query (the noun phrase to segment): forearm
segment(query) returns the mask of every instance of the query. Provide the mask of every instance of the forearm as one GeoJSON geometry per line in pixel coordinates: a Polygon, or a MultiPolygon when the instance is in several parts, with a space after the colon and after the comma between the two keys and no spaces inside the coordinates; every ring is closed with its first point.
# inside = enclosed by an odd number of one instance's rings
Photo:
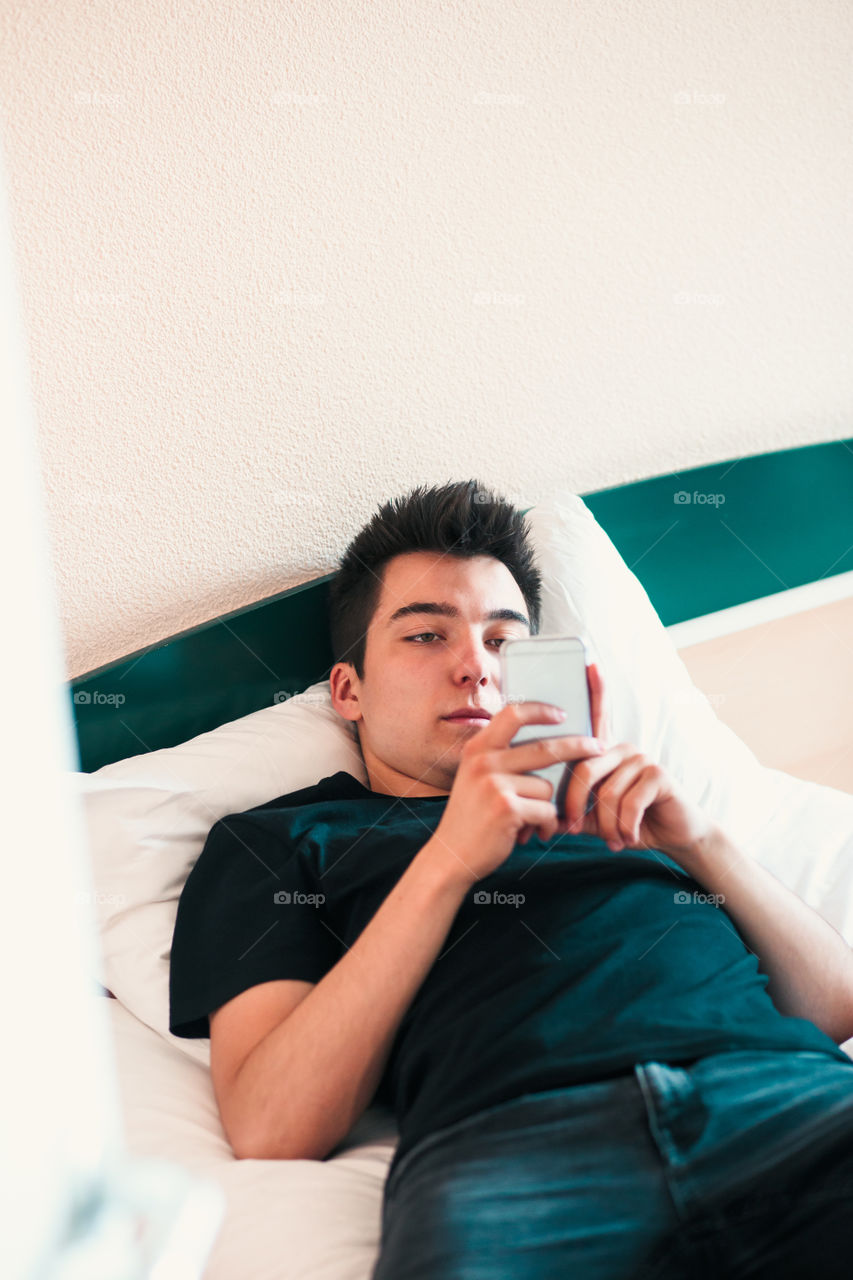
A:
{"type": "Polygon", "coordinates": [[[398,1026],[442,947],[469,885],[460,882],[446,861],[430,842],[419,852],[352,946],[290,1015],[257,1045],[238,1072],[235,1088],[245,1129],[254,1136],[245,1146],[254,1158],[323,1158],[345,1137],[371,1100],[380,1081],[398,1026]]]}
{"type": "Polygon", "coordinates": [[[853,952],[839,932],[771,873],[741,850],[716,826],[708,838],[696,846],[690,856],[680,855],[678,861],[683,868],[712,894],[723,894],[722,906],[734,922],[749,948],[757,955],[762,971],[769,976],[767,991],[781,1013],[811,1020],[838,1045],[853,1036],[853,952]]]}

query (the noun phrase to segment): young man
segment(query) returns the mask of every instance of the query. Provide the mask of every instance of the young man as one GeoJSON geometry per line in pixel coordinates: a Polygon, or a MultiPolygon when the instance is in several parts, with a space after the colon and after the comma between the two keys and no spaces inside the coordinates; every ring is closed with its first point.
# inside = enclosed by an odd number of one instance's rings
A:
{"type": "Polygon", "coordinates": [[[502,642],[540,630],[541,582],[521,514],[473,481],[414,492],[382,507],[347,549],[330,593],[332,705],[356,726],[370,786],[344,772],[215,824],[180,899],[171,959],[171,1030],[178,1035],[211,1037],[211,1072],[224,1127],[237,1157],[324,1159],[341,1143],[374,1097],[394,1108],[401,1134],[384,1190],[382,1246],[374,1280],[491,1276],[506,1278],[675,1276],[705,1260],[725,1276],[841,1276],[853,1236],[853,1061],[837,1047],[853,1034],[853,954],[837,931],[745,853],[681,793],[669,774],[630,743],[609,743],[602,673],[588,667],[595,740],[570,735],[510,747],[521,724],[547,722],[544,703],[502,704],[498,660],[502,642]],[[549,783],[529,772],[555,759],[574,762],[565,822],[558,821],[549,783]]]}

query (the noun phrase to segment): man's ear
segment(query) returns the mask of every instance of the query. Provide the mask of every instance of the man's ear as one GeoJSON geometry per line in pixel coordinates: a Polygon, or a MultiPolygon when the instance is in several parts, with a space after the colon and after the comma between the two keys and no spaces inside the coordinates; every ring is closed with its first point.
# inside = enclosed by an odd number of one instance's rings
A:
{"type": "Polygon", "coordinates": [[[347,662],[340,662],[335,664],[331,670],[329,678],[332,703],[334,710],[346,720],[356,722],[362,718],[357,691],[358,679],[352,664],[347,662]]]}

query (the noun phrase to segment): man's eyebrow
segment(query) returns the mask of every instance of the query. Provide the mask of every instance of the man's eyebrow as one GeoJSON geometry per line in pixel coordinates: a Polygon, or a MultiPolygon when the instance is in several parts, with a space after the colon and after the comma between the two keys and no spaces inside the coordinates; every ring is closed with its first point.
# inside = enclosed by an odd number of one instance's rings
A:
{"type": "MultiPolygon", "coordinates": [[[[452,618],[459,618],[460,610],[455,606],[446,602],[422,601],[408,604],[401,607],[392,614],[386,625],[389,627],[402,618],[412,615],[446,616],[452,618]]],[[[509,608],[492,610],[483,616],[483,621],[501,620],[506,621],[517,621],[525,625],[530,631],[530,622],[525,615],[509,608]]]]}

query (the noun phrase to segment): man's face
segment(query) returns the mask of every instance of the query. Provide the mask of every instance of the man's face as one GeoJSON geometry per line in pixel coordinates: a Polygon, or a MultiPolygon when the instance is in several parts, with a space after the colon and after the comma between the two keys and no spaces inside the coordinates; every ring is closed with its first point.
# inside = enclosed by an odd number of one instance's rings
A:
{"type": "Polygon", "coordinates": [[[443,717],[467,705],[479,706],[494,714],[502,709],[499,651],[503,640],[530,635],[523,593],[504,563],[488,555],[465,559],[431,552],[414,552],[395,557],[385,566],[379,603],[369,627],[366,644],[364,680],[360,681],[349,663],[337,663],[329,675],[334,710],[356,724],[371,789],[385,794],[419,796],[449,794],[457,770],[463,745],[485,726],[449,721],[443,717]],[[418,612],[396,618],[392,615],[405,606],[426,601],[457,608],[457,617],[418,612]],[[508,609],[525,619],[488,619],[488,613],[508,609]]]}

